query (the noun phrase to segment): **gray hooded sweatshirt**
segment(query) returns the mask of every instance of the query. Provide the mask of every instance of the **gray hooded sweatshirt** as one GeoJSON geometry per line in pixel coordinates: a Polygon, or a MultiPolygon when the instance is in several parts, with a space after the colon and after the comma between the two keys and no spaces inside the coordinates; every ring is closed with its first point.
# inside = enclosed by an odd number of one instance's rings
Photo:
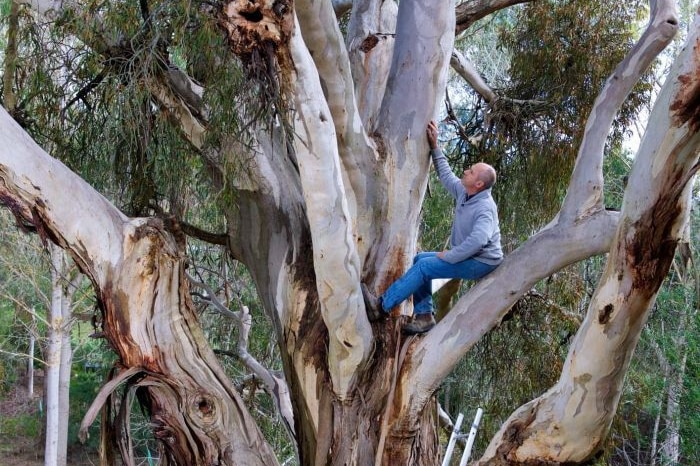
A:
{"type": "Polygon", "coordinates": [[[443,185],[456,201],[455,212],[451,235],[451,249],[447,251],[443,260],[453,264],[472,258],[489,265],[498,265],[504,259],[500,241],[500,234],[497,207],[492,197],[490,188],[469,197],[459,178],[452,171],[443,153],[438,148],[431,151],[431,156],[439,178],[443,185]]]}

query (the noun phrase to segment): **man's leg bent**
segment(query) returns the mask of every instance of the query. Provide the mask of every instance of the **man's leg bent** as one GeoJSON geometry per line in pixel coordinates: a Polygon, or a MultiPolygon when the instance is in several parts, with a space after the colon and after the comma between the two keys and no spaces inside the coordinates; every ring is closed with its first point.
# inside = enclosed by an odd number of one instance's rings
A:
{"type": "MultiPolygon", "coordinates": [[[[384,310],[388,311],[402,302],[412,295],[414,296],[414,303],[418,304],[425,300],[427,296],[431,296],[431,280],[437,278],[451,278],[451,274],[455,273],[455,266],[447,262],[437,258],[437,253],[422,253],[416,256],[415,264],[400,278],[389,287],[382,296],[383,306],[384,310]],[[417,292],[420,296],[415,296],[417,292]]],[[[430,312],[432,308],[428,308],[424,303],[419,309],[423,312],[430,312]]]]}
{"type": "MultiPolygon", "coordinates": [[[[433,312],[432,289],[432,279],[427,279],[413,294],[414,314],[425,314],[433,312]]],[[[436,257],[438,253],[436,252],[423,252],[416,255],[414,258],[413,264],[415,265],[422,260],[436,257]]]]}

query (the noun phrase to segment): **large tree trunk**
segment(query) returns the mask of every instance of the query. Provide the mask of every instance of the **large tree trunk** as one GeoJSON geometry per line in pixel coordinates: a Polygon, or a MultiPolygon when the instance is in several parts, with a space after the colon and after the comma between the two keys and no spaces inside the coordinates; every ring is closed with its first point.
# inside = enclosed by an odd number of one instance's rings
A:
{"type": "MultiPolygon", "coordinates": [[[[160,220],[128,219],[63,165],[45,154],[10,117],[5,110],[0,110],[0,137],[4,148],[0,153],[0,201],[11,209],[19,222],[68,250],[74,260],[94,283],[103,315],[104,334],[120,358],[115,382],[126,382],[127,390],[138,390],[150,413],[156,437],[161,440],[162,456],[170,463],[200,465],[217,464],[277,464],[276,459],[208,346],[196,320],[184,273],[181,234],[169,232],[160,220]]],[[[105,395],[116,388],[110,386],[105,395]]]]}

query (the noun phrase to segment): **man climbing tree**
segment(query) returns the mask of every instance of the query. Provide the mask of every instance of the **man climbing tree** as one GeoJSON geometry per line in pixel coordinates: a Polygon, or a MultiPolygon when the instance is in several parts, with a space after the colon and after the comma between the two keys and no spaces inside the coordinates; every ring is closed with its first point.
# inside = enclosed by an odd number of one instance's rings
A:
{"type": "Polygon", "coordinates": [[[421,252],[414,257],[412,267],[378,298],[362,283],[362,290],[370,321],[377,321],[385,318],[391,310],[412,295],[414,320],[402,326],[403,332],[409,335],[425,333],[435,326],[432,292],[432,280],[443,278],[478,279],[493,271],[503,261],[497,207],[491,195],[491,189],[496,181],[496,173],[493,167],[482,162],[465,169],[461,179],[454,175],[437,143],[438,131],[435,121],[428,123],[427,134],[430,153],[441,183],[455,200],[455,211],[450,240],[452,249],[438,252],[421,252]]]}

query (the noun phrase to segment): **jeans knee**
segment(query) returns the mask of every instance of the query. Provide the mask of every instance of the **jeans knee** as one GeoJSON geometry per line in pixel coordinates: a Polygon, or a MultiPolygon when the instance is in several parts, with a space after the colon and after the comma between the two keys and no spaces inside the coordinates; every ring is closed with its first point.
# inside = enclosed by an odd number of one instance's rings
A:
{"type": "Polygon", "coordinates": [[[430,268],[428,262],[430,261],[422,260],[413,265],[415,266],[414,267],[418,272],[421,278],[424,280],[430,279],[430,274],[429,270],[430,268]]]}
{"type": "Polygon", "coordinates": [[[417,264],[420,261],[434,256],[435,254],[436,253],[426,252],[421,252],[417,254],[416,254],[413,259],[413,265],[417,264]]]}

